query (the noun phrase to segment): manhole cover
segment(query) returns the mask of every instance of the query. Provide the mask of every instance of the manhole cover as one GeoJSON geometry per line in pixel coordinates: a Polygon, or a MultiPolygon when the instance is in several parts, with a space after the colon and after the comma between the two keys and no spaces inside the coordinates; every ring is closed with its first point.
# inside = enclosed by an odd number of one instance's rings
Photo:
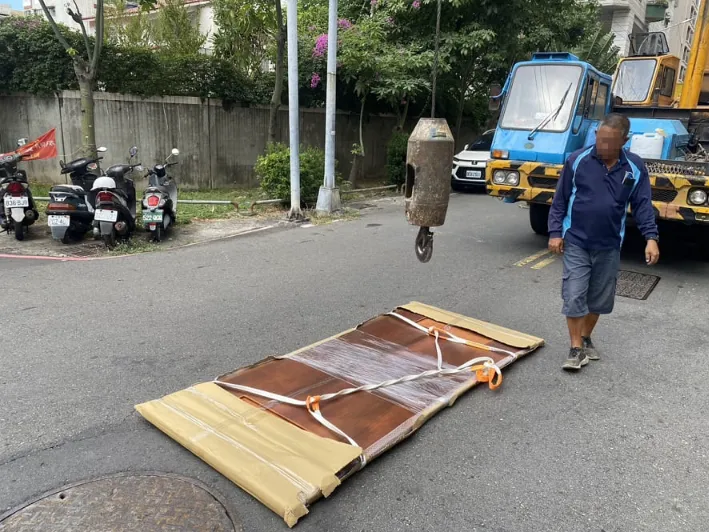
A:
{"type": "Polygon", "coordinates": [[[618,277],[616,291],[617,296],[625,297],[640,300],[646,300],[661,279],[658,276],[650,275],[629,271],[621,270],[618,277]]]}
{"type": "Polygon", "coordinates": [[[0,517],[0,531],[5,532],[35,532],[39,530],[84,532],[153,531],[177,531],[241,532],[241,528],[221,501],[202,484],[191,479],[163,474],[138,474],[134,475],[120,475],[87,481],[71,485],[44,495],[0,517]]]}

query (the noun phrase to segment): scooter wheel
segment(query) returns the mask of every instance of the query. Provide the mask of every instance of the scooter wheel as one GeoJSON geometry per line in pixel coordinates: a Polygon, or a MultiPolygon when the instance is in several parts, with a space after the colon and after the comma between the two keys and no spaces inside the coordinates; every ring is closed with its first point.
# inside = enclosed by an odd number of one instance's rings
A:
{"type": "Polygon", "coordinates": [[[24,228],[23,224],[15,222],[14,225],[15,236],[16,240],[20,241],[24,240],[25,235],[24,232],[24,228]]]}
{"type": "Polygon", "coordinates": [[[102,240],[106,247],[110,250],[116,247],[116,239],[115,232],[113,231],[112,230],[110,234],[102,234],[101,236],[102,240]]]}
{"type": "Polygon", "coordinates": [[[157,243],[161,242],[162,236],[162,227],[159,225],[157,225],[155,230],[152,234],[152,240],[157,243]]]}

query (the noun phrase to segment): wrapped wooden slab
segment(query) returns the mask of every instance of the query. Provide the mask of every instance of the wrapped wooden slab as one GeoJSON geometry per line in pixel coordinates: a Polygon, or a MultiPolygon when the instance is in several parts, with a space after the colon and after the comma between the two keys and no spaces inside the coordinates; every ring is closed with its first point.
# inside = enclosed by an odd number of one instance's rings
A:
{"type": "MultiPolygon", "coordinates": [[[[226,388],[214,383],[203,383],[135,407],[143,417],[282,517],[291,528],[308,512],[308,506],[322,496],[326,497],[346,478],[360,468],[362,455],[369,462],[410,435],[439,410],[449,405],[477,383],[474,372],[441,376],[336,398],[320,405],[323,416],[357,443],[352,445],[320,423],[304,408],[254,394],[226,388]]],[[[336,336],[281,357],[270,358],[220,377],[220,382],[264,391],[298,400],[423,372],[437,367],[436,339],[395,316],[384,314],[336,336]]],[[[441,341],[443,368],[454,368],[476,357],[490,356],[501,369],[544,344],[542,339],[416,302],[395,309],[397,315],[427,328],[434,326],[475,343],[478,347],[441,341]]]]}

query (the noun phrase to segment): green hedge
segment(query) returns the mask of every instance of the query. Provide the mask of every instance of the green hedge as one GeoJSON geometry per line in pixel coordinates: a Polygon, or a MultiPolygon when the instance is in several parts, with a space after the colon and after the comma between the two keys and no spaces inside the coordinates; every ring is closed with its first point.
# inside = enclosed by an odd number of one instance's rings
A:
{"type": "MultiPolygon", "coordinates": [[[[290,199],[290,148],[283,144],[278,143],[269,145],[265,154],[258,158],[255,168],[255,172],[259,180],[261,188],[272,199],[283,199],[287,204],[290,199]]],[[[314,204],[317,200],[320,187],[323,183],[324,177],[324,171],[325,155],[322,149],[302,146],[300,150],[300,170],[301,200],[305,205],[314,204]]],[[[341,184],[341,176],[336,172],[336,181],[341,184]]]]}
{"type": "MultiPolygon", "coordinates": [[[[254,103],[267,103],[271,97],[265,88],[269,80],[252,81],[244,76],[229,62],[206,55],[188,56],[175,56],[140,48],[119,47],[107,43],[102,50],[96,88],[108,92],[130,94],[146,97],[167,95],[222,99],[226,105],[233,102],[254,103]]],[[[60,90],[74,90],[78,88],[70,56],[57,41],[49,24],[41,19],[9,17],[0,21],[0,93],[25,92],[40,95],[48,95],[60,90]]],[[[72,47],[80,52],[85,48],[80,34],[62,27],[62,31],[72,47]]]]}

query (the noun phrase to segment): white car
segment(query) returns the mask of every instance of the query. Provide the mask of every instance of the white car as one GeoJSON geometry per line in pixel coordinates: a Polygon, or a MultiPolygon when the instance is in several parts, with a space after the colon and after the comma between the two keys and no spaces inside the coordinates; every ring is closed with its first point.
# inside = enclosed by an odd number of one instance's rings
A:
{"type": "Polygon", "coordinates": [[[485,173],[487,161],[490,160],[490,154],[491,146],[495,130],[487,130],[477,139],[464,147],[463,151],[454,156],[451,183],[453,190],[459,190],[469,187],[485,187],[485,173]]]}

